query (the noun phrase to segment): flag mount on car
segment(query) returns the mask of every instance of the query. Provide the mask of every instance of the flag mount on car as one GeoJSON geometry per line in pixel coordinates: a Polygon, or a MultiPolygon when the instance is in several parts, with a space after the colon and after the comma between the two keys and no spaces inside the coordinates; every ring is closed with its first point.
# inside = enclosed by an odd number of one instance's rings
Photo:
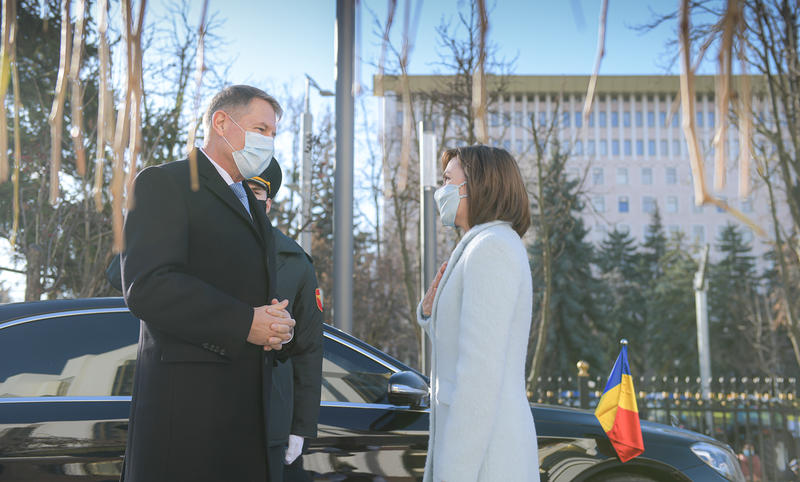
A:
{"type": "Polygon", "coordinates": [[[594,414],[607,434],[620,460],[624,463],[643,453],[644,449],[635,392],[627,355],[627,339],[620,340],[622,347],[610,374],[603,393],[594,414]]]}

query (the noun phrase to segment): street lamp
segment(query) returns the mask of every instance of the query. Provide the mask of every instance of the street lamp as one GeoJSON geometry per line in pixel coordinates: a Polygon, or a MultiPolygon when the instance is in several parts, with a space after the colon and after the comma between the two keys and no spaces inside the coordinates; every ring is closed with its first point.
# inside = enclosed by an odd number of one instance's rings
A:
{"type": "MultiPolygon", "coordinates": [[[[432,282],[437,271],[436,260],[436,223],[434,205],[434,193],[437,182],[436,155],[437,151],[435,135],[433,131],[433,123],[429,121],[420,121],[418,125],[420,170],[420,198],[421,202],[420,211],[420,251],[422,271],[421,282],[421,293],[425,293],[432,282]]],[[[421,369],[424,373],[428,373],[430,369],[430,343],[423,329],[421,340],[421,369]]]]}
{"type": "Polygon", "coordinates": [[[300,219],[300,244],[303,250],[310,255],[311,253],[311,246],[312,234],[309,228],[311,216],[310,214],[311,204],[311,165],[312,133],[312,115],[310,112],[310,89],[312,86],[318,91],[321,96],[326,97],[335,96],[333,92],[319,88],[321,87],[306,73],[306,80],[304,110],[302,120],[302,130],[301,137],[303,145],[302,153],[301,190],[302,203],[300,219]]]}

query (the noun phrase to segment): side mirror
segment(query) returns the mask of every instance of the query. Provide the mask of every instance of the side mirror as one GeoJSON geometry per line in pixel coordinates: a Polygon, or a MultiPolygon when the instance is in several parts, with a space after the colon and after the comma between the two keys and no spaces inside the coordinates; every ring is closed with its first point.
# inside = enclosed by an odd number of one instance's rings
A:
{"type": "Polygon", "coordinates": [[[415,372],[407,371],[402,371],[394,374],[390,377],[388,387],[388,398],[390,403],[394,405],[405,406],[409,406],[413,409],[421,409],[428,408],[430,403],[430,390],[428,385],[422,377],[415,372]]]}

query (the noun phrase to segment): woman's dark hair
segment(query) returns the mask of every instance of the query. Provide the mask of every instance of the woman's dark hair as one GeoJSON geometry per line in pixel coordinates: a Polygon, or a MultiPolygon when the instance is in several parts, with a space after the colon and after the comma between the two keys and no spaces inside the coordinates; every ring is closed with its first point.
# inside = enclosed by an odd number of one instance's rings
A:
{"type": "Polygon", "coordinates": [[[442,170],[446,169],[447,164],[457,156],[466,177],[468,212],[468,223],[470,227],[495,220],[508,221],[519,235],[523,236],[530,226],[530,211],[529,198],[517,162],[506,150],[482,145],[446,149],[441,158],[442,170]]]}

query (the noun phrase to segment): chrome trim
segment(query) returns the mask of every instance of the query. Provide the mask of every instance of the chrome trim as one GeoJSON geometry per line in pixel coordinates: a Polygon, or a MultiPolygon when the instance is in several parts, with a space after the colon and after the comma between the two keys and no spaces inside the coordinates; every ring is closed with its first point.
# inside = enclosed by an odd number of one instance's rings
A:
{"type": "Polygon", "coordinates": [[[77,396],[73,397],[67,396],[44,396],[42,397],[14,397],[0,398],[0,404],[21,403],[36,403],[59,402],[131,402],[131,396],[77,396]]]}
{"type": "Polygon", "coordinates": [[[321,407],[344,408],[376,409],[389,410],[421,411],[428,411],[428,409],[421,410],[419,409],[412,409],[407,406],[400,406],[389,404],[374,404],[350,402],[334,402],[322,401],[320,404],[321,407]]]}
{"type": "Polygon", "coordinates": [[[411,387],[407,385],[399,384],[390,384],[389,389],[390,393],[396,394],[409,395],[428,395],[429,390],[423,390],[416,388],[411,387]]]}
{"type": "Polygon", "coordinates": [[[127,307],[119,307],[117,308],[101,308],[65,311],[46,313],[30,316],[25,318],[21,318],[0,324],[0,330],[21,324],[55,318],[91,314],[118,313],[130,311],[127,307]]]}
{"type": "Polygon", "coordinates": [[[402,371],[399,367],[397,367],[369,352],[355,345],[332,334],[324,333],[325,336],[365,356],[382,365],[387,368],[394,373],[402,371]]]}

